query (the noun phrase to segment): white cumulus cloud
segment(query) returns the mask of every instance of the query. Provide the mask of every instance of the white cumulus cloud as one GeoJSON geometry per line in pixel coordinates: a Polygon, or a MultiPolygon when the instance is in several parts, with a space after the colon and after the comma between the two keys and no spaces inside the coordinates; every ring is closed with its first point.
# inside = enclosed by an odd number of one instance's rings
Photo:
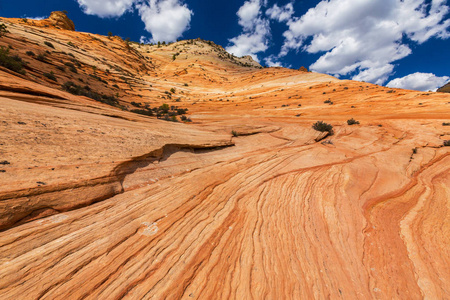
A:
{"type": "Polygon", "coordinates": [[[193,12],[188,8],[186,4],[182,4],[177,0],[147,0],[146,3],[141,3],[136,5],[142,20],[145,24],[145,30],[151,33],[153,42],[162,41],[173,41],[182,36],[183,32],[190,28],[189,26],[193,12]]]}
{"type": "Polygon", "coordinates": [[[264,59],[265,64],[269,67],[280,67],[291,68],[291,65],[286,65],[282,62],[280,61],[276,55],[271,55],[265,58],[264,59]]]}
{"type": "Polygon", "coordinates": [[[80,6],[86,14],[92,15],[96,15],[100,17],[118,17],[122,15],[127,11],[131,9],[136,0],[77,0],[80,6]]]}
{"type": "Polygon", "coordinates": [[[102,17],[119,17],[128,11],[137,10],[141,18],[145,25],[145,29],[152,35],[151,41],[155,42],[160,41],[174,41],[179,37],[188,29],[193,13],[188,7],[179,0],[77,0],[80,6],[86,14],[95,15],[102,17]]]}
{"type": "Polygon", "coordinates": [[[266,15],[270,17],[270,18],[278,21],[279,22],[285,22],[291,19],[292,16],[294,12],[293,3],[289,3],[284,6],[280,7],[276,4],[270,8],[266,10],[266,15]]]}
{"type": "Polygon", "coordinates": [[[291,50],[297,51],[301,50],[310,53],[324,53],[317,61],[310,66],[312,70],[337,76],[350,75],[356,80],[363,80],[379,84],[383,84],[393,72],[394,62],[411,54],[411,48],[403,41],[406,37],[410,42],[423,43],[432,37],[443,38],[450,37],[448,30],[450,26],[450,20],[446,17],[449,11],[445,0],[431,0],[431,4],[424,0],[385,0],[381,1],[365,0],[330,0],[321,2],[315,7],[310,9],[300,18],[291,17],[287,22],[289,29],[284,33],[285,41],[280,53],[279,57],[285,56],[291,50]]]}
{"type": "Polygon", "coordinates": [[[38,20],[36,21],[47,19],[45,18],[49,18],[45,16],[32,17],[28,17],[25,15],[21,18],[24,18],[32,20],[38,20]]]}
{"type": "Polygon", "coordinates": [[[245,1],[236,14],[239,18],[239,24],[243,27],[243,31],[240,35],[229,40],[232,44],[226,48],[227,51],[237,56],[251,55],[253,59],[259,62],[259,60],[256,53],[263,52],[268,49],[268,40],[270,37],[270,29],[269,20],[262,17],[261,8],[266,3],[259,0],[248,0],[250,1],[245,1]]]}
{"type": "Polygon", "coordinates": [[[394,79],[389,82],[386,86],[393,88],[398,88],[414,90],[423,91],[435,91],[439,88],[445,85],[450,79],[450,77],[446,76],[439,77],[431,73],[423,73],[417,72],[403,77],[394,79]]]}

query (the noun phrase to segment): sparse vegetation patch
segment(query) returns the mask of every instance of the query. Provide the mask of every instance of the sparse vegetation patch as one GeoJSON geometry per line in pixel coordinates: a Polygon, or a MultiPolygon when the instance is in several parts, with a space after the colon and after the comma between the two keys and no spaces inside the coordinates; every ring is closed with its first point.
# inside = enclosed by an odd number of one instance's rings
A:
{"type": "Polygon", "coordinates": [[[91,90],[91,88],[87,85],[83,87],[72,82],[73,81],[68,81],[62,85],[63,90],[75,95],[85,96],[100,102],[113,106],[118,106],[118,100],[114,95],[108,96],[109,95],[100,94],[91,90]]]}
{"type": "Polygon", "coordinates": [[[5,34],[9,32],[7,29],[7,26],[5,24],[1,23],[0,24],[0,37],[5,35],[5,34]]]}
{"type": "Polygon", "coordinates": [[[10,70],[23,75],[25,74],[25,70],[23,70],[25,64],[23,60],[17,55],[12,56],[9,52],[10,50],[11,49],[7,48],[3,47],[0,47],[0,65],[10,70]]]}
{"type": "Polygon", "coordinates": [[[53,71],[49,72],[51,73],[44,73],[43,75],[47,78],[53,81],[57,82],[57,80],[56,76],[55,76],[53,71]]]}

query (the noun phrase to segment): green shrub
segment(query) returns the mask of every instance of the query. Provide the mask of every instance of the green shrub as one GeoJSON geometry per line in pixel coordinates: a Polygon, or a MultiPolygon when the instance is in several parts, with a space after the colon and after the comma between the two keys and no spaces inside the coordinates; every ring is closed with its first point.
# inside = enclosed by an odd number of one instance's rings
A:
{"type": "Polygon", "coordinates": [[[175,93],[175,91],[176,93],[175,88],[171,88],[170,91],[171,93],[175,93]]]}
{"type": "Polygon", "coordinates": [[[5,34],[9,32],[7,29],[7,26],[5,24],[1,23],[0,26],[0,37],[5,35],[5,34]]]}
{"type": "Polygon", "coordinates": [[[64,72],[66,72],[66,70],[64,66],[57,66],[56,68],[61,71],[64,72]]]}
{"type": "Polygon", "coordinates": [[[129,110],[134,113],[150,116],[153,116],[154,114],[152,110],[142,109],[131,109],[133,110],[129,110]]]}
{"type": "Polygon", "coordinates": [[[23,75],[25,74],[25,70],[23,70],[23,68],[25,64],[23,60],[18,56],[17,55],[11,56],[9,53],[10,49],[2,46],[0,48],[0,65],[10,70],[18,73],[23,75]]]}
{"type": "Polygon", "coordinates": [[[47,41],[44,41],[44,44],[49,47],[54,49],[55,48],[53,44],[47,41]]]}
{"type": "Polygon", "coordinates": [[[450,146],[450,140],[445,140],[443,143],[444,146],[450,146]]]}
{"type": "Polygon", "coordinates": [[[170,108],[168,104],[162,104],[159,108],[160,111],[161,109],[162,113],[168,113],[168,112],[170,108]]]}
{"type": "Polygon", "coordinates": [[[49,79],[53,81],[57,82],[57,79],[52,70],[50,73],[44,73],[43,75],[49,79]]]}
{"type": "Polygon", "coordinates": [[[348,120],[347,119],[347,124],[350,125],[360,124],[359,121],[357,121],[352,118],[348,120]]]}
{"type": "Polygon", "coordinates": [[[233,130],[232,130],[231,134],[235,137],[237,137],[239,135],[237,131],[233,130]]]}
{"type": "Polygon", "coordinates": [[[176,109],[176,111],[178,115],[182,115],[186,114],[187,110],[188,111],[187,107],[186,109],[181,109],[183,108],[179,109],[176,109]]]}
{"type": "Polygon", "coordinates": [[[30,56],[34,57],[35,55],[36,54],[32,51],[28,51],[25,53],[29,56],[30,56]]]}
{"type": "Polygon", "coordinates": [[[312,128],[315,130],[322,132],[329,132],[331,135],[333,132],[333,126],[322,121],[317,121],[317,122],[313,124],[312,128]]]}

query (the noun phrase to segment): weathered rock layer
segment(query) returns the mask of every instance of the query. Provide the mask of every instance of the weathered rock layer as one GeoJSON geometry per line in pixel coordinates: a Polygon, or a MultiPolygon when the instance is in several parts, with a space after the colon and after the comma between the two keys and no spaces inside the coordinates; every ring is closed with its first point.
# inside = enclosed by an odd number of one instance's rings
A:
{"type": "Polygon", "coordinates": [[[327,75],[280,68],[261,69],[256,64],[228,55],[221,47],[202,40],[183,41],[164,46],[128,45],[115,36],[110,38],[72,31],[38,27],[15,20],[3,19],[10,32],[0,40],[1,45],[12,45],[13,51],[28,62],[24,76],[5,69],[0,70],[0,278],[0,299],[267,299],[450,299],[450,221],[450,147],[444,147],[444,141],[450,139],[450,95],[391,89],[361,82],[341,81],[327,75]],[[156,107],[164,103],[187,108],[191,123],[171,122],[130,112],[134,108],[156,107]],[[64,91],[61,85],[68,81],[87,86],[101,94],[119,96],[113,106],[64,91]],[[327,135],[310,128],[318,119],[333,124],[334,135],[327,135]],[[43,41],[50,41],[54,47],[45,63],[26,54],[26,50],[43,54],[48,48],[43,41]],[[51,71],[56,75],[56,83],[42,74],[51,71]],[[361,124],[348,125],[346,121],[352,117],[361,124]]]}

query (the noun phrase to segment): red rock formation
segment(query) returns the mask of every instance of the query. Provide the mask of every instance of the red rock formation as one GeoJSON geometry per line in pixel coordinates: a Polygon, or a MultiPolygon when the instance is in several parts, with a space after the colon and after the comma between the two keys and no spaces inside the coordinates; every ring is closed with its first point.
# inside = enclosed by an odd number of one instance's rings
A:
{"type": "Polygon", "coordinates": [[[390,89],[366,83],[339,80],[326,75],[279,68],[246,67],[219,47],[203,41],[183,41],[160,47],[134,44],[128,49],[122,40],[49,27],[44,29],[12,19],[3,19],[10,33],[0,40],[0,46],[13,45],[12,52],[28,62],[23,76],[5,69],[0,69],[0,299],[90,299],[145,298],[252,299],[338,299],[450,299],[449,211],[450,187],[450,147],[443,147],[443,140],[450,139],[450,130],[441,123],[450,121],[450,95],[390,89]],[[157,107],[164,103],[188,109],[192,123],[170,122],[126,111],[138,108],[157,107]],[[82,96],[73,95],[60,88],[67,81],[89,86],[91,91],[120,99],[113,106],[82,96]],[[319,120],[332,124],[334,134],[327,137],[310,127],[319,120]],[[50,50],[45,62],[35,59],[50,50]],[[360,124],[349,126],[345,120],[356,119],[360,124]],[[55,73],[56,83],[42,74],[55,73]],[[54,50],[45,45],[44,41],[52,42],[54,50]]]}
{"type": "Polygon", "coordinates": [[[75,30],[75,26],[72,20],[70,20],[64,12],[58,12],[52,12],[48,20],[52,25],[59,28],[73,31],[75,30]]]}

